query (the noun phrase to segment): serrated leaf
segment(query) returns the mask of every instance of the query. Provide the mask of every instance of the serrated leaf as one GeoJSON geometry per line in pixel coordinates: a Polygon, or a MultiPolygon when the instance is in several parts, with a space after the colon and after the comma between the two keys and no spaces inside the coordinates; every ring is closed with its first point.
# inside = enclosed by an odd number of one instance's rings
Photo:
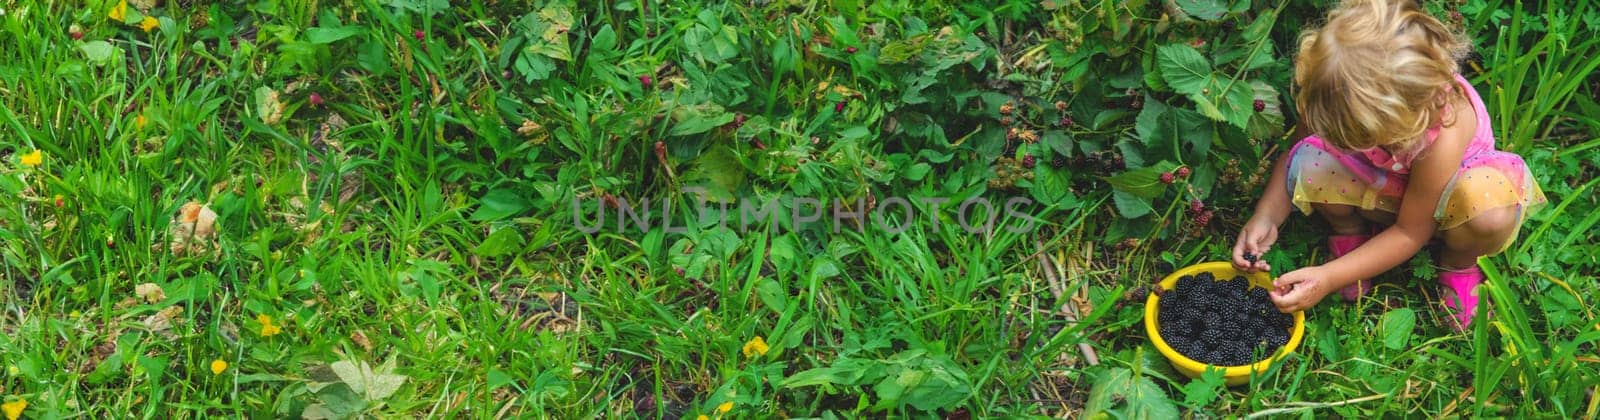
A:
{"type": "Polygon", "coordinates": [[[1225,385],[1225,379],[1224,370],[1219,368],[1207,369],[1199,378],[1192,380],[1183,387],[1184,399],[1186,404],[1197,407],[1204,407],[1210,405],[1216,398],[1219,390],[1225,385]]]}
{"type": "Polygon", "coordinates": [[[1158,196],[1167,189],[1167,185],[1160,181],[1161,174],[1174,170],[1178,165],[1169,161],[1161,161],[1151,165],[1120,173],[1107,179],[1114,189],[1125,192],[1139,198],[1152,199],[1158,196]]]}
{"type": "Polygon", "coordinates": [[[1154,210],[1150,199],[1140,197],[1118,190],[1113,190],[1113,202],[1117,210],[1118,214],[1124,218],[1131,219],[1141,217],[1152,213],[1154,210]]]}
{"type": "Polygon", "coordinates": [[[1128,368],[1113,368],[1100,374],[1091,389],[1083,413],[1085,418],[1100,418],[1120,408],[1122,417],[1140,419],[1158,419],[1177,418],[1179,413],[1161,387],[1147,377],[1135,376],[1128,368]]]}
{"type": "Polygon", "coordinates": [[[1253,93],[1252,107],[1254,100],[1260,100],[1265,104],[1262,111],[1252,113],[1245,128],[1248,135],[1254,138],[1262,139],[1275,138],[1284,132],[1284,119],[1279,92],[1273,86],[1258,80],[1249,82],[1253,93]]]}
{"type": "Polygon", "coordinates": [[[1143,101],[1143,107],[1135,121],[1135,131],[1140,141],[1147,147],[1157,144],[1164,136],[1163,124],[1167,121],[1166,115],[1169,107],[1154,97],[1147,94],[1143,101]]]}
{"type": "Polygon", "coordinates": [[[1164,81],[1177,92],[1192,95],[1200,95],[1213,81],[1213,69],[1211,63],[1195,49],[1186,45],[1178,44],[1170,44],[1157,47],[1157,55],[1158,65],[1164,81]]]}

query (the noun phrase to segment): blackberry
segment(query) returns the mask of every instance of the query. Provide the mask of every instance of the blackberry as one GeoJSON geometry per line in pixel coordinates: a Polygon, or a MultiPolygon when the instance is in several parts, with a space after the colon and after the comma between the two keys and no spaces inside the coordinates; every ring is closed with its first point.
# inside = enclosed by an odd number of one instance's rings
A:
{"type": "Polygon", "coordinates": [[[1259,257],[1252,253],[1247,252],[1243,254],[1243,259],[1252,264],[1256,263],[1259,259],[1259,257]]]}
{"type": "Polygon", "coordinates": [[[1169,172],[1165,172],[1160,175],[1160,181],[1164,184],[1171,184],[1175,181],[1175,177],[1173,173],[1169,172]]]}
{"type": "Polygon", "coordinates": [[[1187,178],[1191,172],[1191,168],[1184,166],[1186,167],[1181,167],[1177,168],[1175,173],[1178,178],[1187,178]]]}
{"type": "Polygon", "coordinates": [[[1036,163],[1036,159],[1033,154],[1025,155],[1022,161],[1022,165],[1026,168],[1031,169],[1035,167],[1036,163]]]}
{"type": "Polygon", "coordinates": [[[1253,103],[1253,107],[1256,112],[1262,112],[1265,108],[1265,104],[1264,100],[1256,99],[1253,103]]]}
{"type": "Polygon", "coordinates": [[[1067,166],[1068,162],[1065,158],[1060,156],[1056,156],[1050,161],[1050,166],[1055,169],[1061,169],[1067,166]]]}

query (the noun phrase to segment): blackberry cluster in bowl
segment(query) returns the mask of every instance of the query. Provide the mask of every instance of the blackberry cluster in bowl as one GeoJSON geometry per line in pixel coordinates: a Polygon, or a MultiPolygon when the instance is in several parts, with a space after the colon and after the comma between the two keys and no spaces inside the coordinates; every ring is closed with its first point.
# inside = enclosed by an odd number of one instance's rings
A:
{"type": "Polygon", "coordinates": [[[1291,315],[1278,311],[1270,300],[1266,289],[1252,286],[1241,276],[1219,281],[1209,272],[1180,278],[1175,287],[1162,293],[1159,299],[1158,315],[1159,333],[1168,346],[1190,359],[1216,366],[1242,366],[1271,356],[1288,342],[1294,321],[1291,315]]]}

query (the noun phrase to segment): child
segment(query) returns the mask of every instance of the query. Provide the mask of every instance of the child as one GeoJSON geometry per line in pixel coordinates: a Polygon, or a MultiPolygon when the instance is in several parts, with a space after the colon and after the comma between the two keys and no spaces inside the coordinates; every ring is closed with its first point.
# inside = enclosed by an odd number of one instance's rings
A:
{"type": "Polygon", "coordinates": [[[1444,307],[1458,330],[1467,328],[1480,301],[1476,288],[1484,279],[1476,258],[1502,251],[1511,243],[1529,212],[1546,200],[1520,156],[1495,150],[1489,118],[1477,92],[1457,71],[1468,45],[1411,1],[1386,0],[1346,1],[1331,12],[1323,27],[1302,34],[1294,66],[1295,102],[1304,128],[1311,133],[1276,162],[1273,174],[1252,218],[1243,226],[1233,250],[1233,265],[1249,273],[1271,269],[1257,258],[1278,239],[1278,227],[1294,209],[1326,218],[1335,233],[1328,240],[1333,259],[1325,264],[1288,272],[1277,279],[1271,298],[1284,313],[1309,308],[1335,290],[1346,300],[1356,300],[1371,289],[1369,278],[1404,263],[1432,238],[1442,241],[1436,257],[1444,307]]]}

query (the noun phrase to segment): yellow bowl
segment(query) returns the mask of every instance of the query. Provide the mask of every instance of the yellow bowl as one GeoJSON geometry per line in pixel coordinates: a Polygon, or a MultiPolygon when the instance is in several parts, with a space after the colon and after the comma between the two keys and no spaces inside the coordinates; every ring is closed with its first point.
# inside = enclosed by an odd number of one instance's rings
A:
{"type": "MultiPolygon", "coordinates": [[[[1191,378],[1197,378],[1209,368],[1223,368],[1225,381],[1228,386],[1237,386],[1248,382],[1253,372],[1265,372],[1271,365],[1296,349],[1302,340],[1304,331],[1304,311],[1293,312],[1294,322],[1289,341],[1276,352],[1273,356],[1250,365],[1234,366],[1214,366],[1188,358],[1170,347],[1160,335],[1158,320],[1159,295],[1150,292],[1146,302],[1144,322],[1148,335],[1160,353],[1179,371],[1191,378]]],[[[1165,290],[1172,290],[1181,277],[1196,275],[1208,271],[1219,281],[1231,279],[1242,274],[1235,270],[1230,262],[1209,262],[1194,265],[1178,270],[1164,278],[1158,285],[1165,290]]],[[[1271,289],[1273,279],[1264,272],[1243,275],[1252,286],[1271,289]]]]}

